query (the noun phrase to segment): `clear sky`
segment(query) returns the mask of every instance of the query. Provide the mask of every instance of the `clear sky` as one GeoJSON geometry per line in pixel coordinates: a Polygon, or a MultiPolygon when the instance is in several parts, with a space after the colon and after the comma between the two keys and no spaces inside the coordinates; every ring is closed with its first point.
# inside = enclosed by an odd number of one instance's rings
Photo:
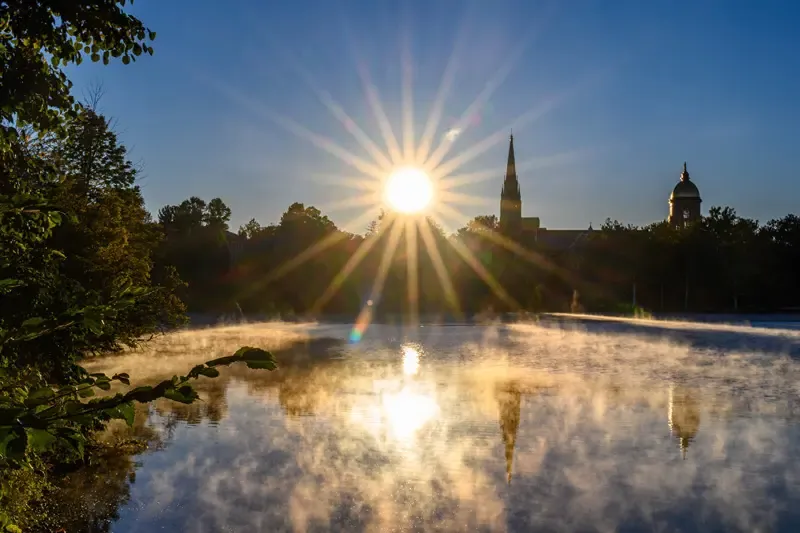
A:
{"type": "Polygon", "coordinates": [[[141,186],[150,211],[195,195],[207,199],[219,196],[233,209],[232,230],[253,217],[264,224],[276,221],[292,201],[316,205],[347,230],[362,232],[366,223],[348,223],[365,209],[342,206],[360,191],[348,186],[361,174],[280,121],[283,116],[367,160],[370,156],[318,97],[327,94],[387,154],[387,150],[357,66],[364,66],[402,149],[403,75],[412,88],[415,139],[418,144],[448,65],[452,74],[434,144],[462,125],[447,158],[458,156],[491,135],[497,141],[453,173],[494,172],[488,179],[459,187],[458,192],[473,197],[469,204],[454,204],[464,219],[447,219],[453,228],[475,214],[499,213],[499,196],[507,151],[507,130],[513,125],[525,216],[537,216],[549,228],[582,228],[610,217],[639,225],[666,217],[668,193],[677,181],[684,160],[703,197],[703,211],[714,205],[731,205],[741,214],[764,221],[800,210],[800,1],[613,0],[513,1],[492,0],[346,1],[195,0],[191,1],[137,0],[132,11],[156,32],[155,53],[127,66],[82,65],[70,71],[78,96],[89,84],[102,82],[105,92],[100,109],[117,120],[120,137],[144,168],[141,186]]]}

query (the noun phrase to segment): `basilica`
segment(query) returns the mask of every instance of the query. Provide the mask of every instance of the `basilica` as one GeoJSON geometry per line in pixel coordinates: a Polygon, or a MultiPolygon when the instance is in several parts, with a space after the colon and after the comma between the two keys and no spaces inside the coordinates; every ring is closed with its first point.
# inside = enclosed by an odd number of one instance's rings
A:
{"type": "MultiPolygon", "coordinates": [[[[522,217],[521,191],[515,167],[514,138],[512,133],[510,139],[506,171],[501,192],[500,221],[500,230],[505,236],[521,242],[534,242],[553,248],[571,248],[579,244],[587,238],[593,230],[591,226],[584,230],[547,229],[541,226],[539,217],[522,217]]],[[[674,187],[669,199],[669,211],[668,222],[676,228],[682,227],[701,218],[701,199],[698,187],[691,181],[685,162],[678,184],[674,187]]]]}

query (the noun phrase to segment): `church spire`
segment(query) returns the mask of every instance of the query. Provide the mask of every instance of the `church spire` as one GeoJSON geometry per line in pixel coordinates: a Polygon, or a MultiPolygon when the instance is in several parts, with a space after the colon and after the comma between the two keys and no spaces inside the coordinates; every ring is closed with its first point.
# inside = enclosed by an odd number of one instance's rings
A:
{"type": "Polygon", "coordinates": [[[513,131],[510,136],[510,140],[508,156],[507,164],[506,177],[508,179],[512,177],[516,180],[515,157],[514,152],[513,135],[513,131]]]}
{"type": "Polygon", "coordinates": [[[502,232],[507,235],[515,235],[519,232],[521,225],[521,193],[516,171],[513,138],[512,132],[510,139],[506,171],[501,192],[501,201],[500,224],[502,232]]]}

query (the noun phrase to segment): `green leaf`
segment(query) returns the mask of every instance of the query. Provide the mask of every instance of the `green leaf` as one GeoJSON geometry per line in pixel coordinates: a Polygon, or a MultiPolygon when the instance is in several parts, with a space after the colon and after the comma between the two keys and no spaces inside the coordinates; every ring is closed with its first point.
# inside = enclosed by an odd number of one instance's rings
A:
{"type": "Polygon", "coordinates": [[[247,367],[251,369],[263,369],[272,371],[276,369],[277,365],[272,361],[246,361],[247,367]]]}
{"type": "Polygon", "coordinates": [[[0,426],[0,457],[6,457],[7,447],[10,442],[14,438],[15,434],[12,427],[6,427],[0,426]]]}
{"type": "Polygon", "coordinates": [[[54,391],[49,387],[43,387],[33,391],[28,394],[28,399],[49,398],[54,395],[54,391]]]}
{"type": "Polygon", "coordinates": [[[129,427],[133,425],[135,416],[135,409],[132,402],[126,402],[117,406],[104,410],[113,419],[123,419],[129,427]]]}
{"type": "Polygon", "coordinates": [[[141,403],[146,403],[154,399],[155,393],[153,387],[149,386],[140,386],[135,388],[128,392],[125,396],[131,400],[135,400],[141,403]]]}
{"type": "Polygon", "coordinates": [[[33,318],[29,318],[22,323],[20,327],[26,328],[35,327],[40,325],[45,322],[45,319],[38,317],[31,317],[33,318]]]}
{"type": "Polygon", "coordinates": [[[68,427],[64,427],[62,428],[57,428],[55,431],[56,436],[60,442],[68,446],[77,456],[82,458],[84,454],[84,450],[85,438],[80,432],[68,427]]]}
{"type": "Polygon", "coordinates": [[[149,31],[149,38],[151,41],[156,39],[156,35],[157,35],[155,31],[149,31]]]}
{"type": "Polygon", "coordinates": [[[94,390],[89,386],[85,387],[78,388],[78,395],[82,398],[86,398],[94,396],[95,394],[94,390]]]}
{"type": "Polygon", "coordinates": [[[25,400],[24,405],[29,408],[33,408],[48,403],[55,393],[51,388],[47,387],[37,389],[29,394],[25,400]]]}
{"type": "Polygon", "coordinates": [[[201,369],[199,373],[204,376],[211,378],[215,378],[219,376],[220,372],[215,368],[207,367],[205,367],[201,369]]]}
{"type": "Polygon", "coordinates": [[[120,381],[124,383],[129,384],[129,375],[126,373],[121,373],[117,374],[114,374],[111,379],[120,381]]]}
{"type": "Polygon", "coordinates": [[[14,279],[0,279],[0,290],[9,290],[23,285],[22,281],[14,279]]]}
{"type": "Polygon", "coordinates": [[[0,410],[0,426],[9,426],[13,425],[18,417],[25,413],[25,409],[21,407],[2,407],[0,410]]]}
{"type": "Polygon", "coordinates": [[[27,442],[31,450],[38,452],[45,452],[52,448],[56,441],[56,437],[46,430],[42,429],[27,429],[27,442]]]}
{"type": "Polygon", "coordinates": [[[133,406],[133,402],[126,402],[118,405],[116,408],[120,418],[125,421],[128,426],[129,427],[133,426],[133,421],[136,416],[136,410],[133,406]]]}
{"type": "Polygon", "coordinates": [[[246,346],[236,351],[234,355],[242,358],[245,360],[272,360],[273,358],[271,353],[263,349],[246,346]]]}
{"type": "Polygon", "coordinates": [[[92,53],[91,55],[91,59],[93,62],[97,62],[99,61],[101,57],[100,55],[96,53],[92,53]]]}
{"type": "Polygon", "coordinates": [[[106,381],[102,381],[98,380],[95,384],[95,386],[96,386],[102,390],[106,391],[110,390],[111,387],[110,382],[106,381]]]}
{"type": "Polygon", "coordinates": [[[128,55],[124,55],[122,59],[123,64],[128,65],[130,62],[130,58],[128,55]]]}
{"type": "Polygon", "coordinates": [[[219,358],[206,362],[206,366],[212,367],[222,365],[228,365],[234,362],[240,361],[242,358],[236,355],[232,356],[227,356],[219,358]]]}
{"type": "Polygon", "coordinates": [[[93,317],[85,316],[83,320],[84,325],[94,334],[99,335],[102,333],[102,327],[103,325],[102,320],[99,320],[93,317]]]}
{"type": "Polygon", "coordinates": [[[173,401],[186,404],[190,404],[193,402],[193,398],[186,397],[178,391],[174,389],[169,389],[164,393],[164,397],[173,401]]]}
{"type": "Polygon", "coordinates": [[[27,434],[24,428],[20,426],[14,427],[0,427],[0,457],[5,458],[11,461],[20,461],[24,459],[27,447],[27,434]]]}

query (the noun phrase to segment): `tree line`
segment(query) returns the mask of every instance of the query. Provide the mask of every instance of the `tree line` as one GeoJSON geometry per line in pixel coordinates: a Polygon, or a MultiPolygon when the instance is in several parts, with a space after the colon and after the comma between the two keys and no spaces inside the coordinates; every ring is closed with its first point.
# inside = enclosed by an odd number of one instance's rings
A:
{"type": "MultiPolygon", "coordinates": [[[[698,312],[771,312],[800,307],[800,283],[795,269],[800,260],[800,218],[792,214],[764,223],[738,216],[732,208],[712,207],[706,217],[688,227],[674,228],[666,221],[638,227],[611,220],[566,246],[555,247],[530,235],[517,241],[501,234],[496,215],[477,216],[449,236],[431,217],[399,218],[384,212],[359,235],[339,228],[317,208],[294,202],[276,223],[263,226],[253,218],[233,235],[223,222],[211,223],[212,215],[203,215],[203,201],[193,197],[178,206],[166,206],[158,216],[166,235],[166,246],[181,279],[190,280],[186,299],[190,311],[277,316],[305,315],[309,316],[356,315],[370,303],[378,315],[419,313],[455,317],[490,311],[572,311],[630,313],[636,311],[671,313],[698,312]],[[177,222],[173,213],[188,213],[177,222]]],[[[228,218],[231,210],[217,208],[228,218]]]]}

